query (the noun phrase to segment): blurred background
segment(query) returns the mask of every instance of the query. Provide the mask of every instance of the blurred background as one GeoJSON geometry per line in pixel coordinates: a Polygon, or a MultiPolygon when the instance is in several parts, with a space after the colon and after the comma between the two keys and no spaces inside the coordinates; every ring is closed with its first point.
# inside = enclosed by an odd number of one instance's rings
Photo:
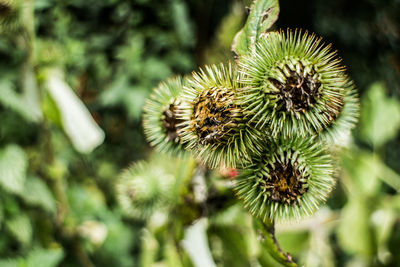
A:
{"type": "MultiPolygon", "coordinates": [[[[161,81],[174,74],[188,74],[200,66],[234,59],[230,48],[234,35],[244,25],[250,3],[246,0],[64,0],[0,0],[0,266],[206,266],[277,266],[257,239],[250,217],[235,199],[229,185],[235,174],[234,170],[210,171],[202,170],[206,199],[200,202],[195,199],[193,180],[199,171],[192,159],[171,159],[154,153],[144,139],[141,123],[142,105],[152,89],[161,81]],[[166,193],[171,195],[167,206],[151,204],[142,208],[146,216],[128,211],[134,207],[121,205],[122,194],[130,194],[117,190],[120,173],[131,164],[145,159],[140,175],[159,178],[175,176],[176,181],[166,193]],[[150,173],[155,167],[160,173],[150,173]]],[[[346,147],[337,151],[339,181],[327,203],[312,217],[297,223],[277,226],[277,237],[283,249],[290,252],[296,261],[307,266],[400,266],[400,35],[400,0],[394,0],[303,0],[296,1],[280,0],[280,17],[273,28],[303,28],[322,36],[337,49],[360,91],[361,107],[360,121],[346,147]]],[[[165,189],[147,185],[157,194],[165,189]]]]}

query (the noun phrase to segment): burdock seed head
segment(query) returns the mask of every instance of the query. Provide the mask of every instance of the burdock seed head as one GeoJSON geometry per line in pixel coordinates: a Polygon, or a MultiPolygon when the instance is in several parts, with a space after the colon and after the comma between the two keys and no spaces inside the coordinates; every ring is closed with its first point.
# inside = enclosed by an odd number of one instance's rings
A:
{"type": "Polygon", "coordinates": [[[172,184],[175,178],[160,167],[155,167],[145,162],[137,162],[122,172],[116,184],[116,193],[118,202],[124,214],[129,217],[139,219],[147,219],[157,210],[162,209],[167,207],[170,201],[168,192],[172,190],[172,184]]]}
{"type": "Polygon", "coordinates": [[[313,138],[309,139],[280,139],[270,142],[261,156],[249,166],[242,170],[236,180],[235,189],[238,197],[244,201],[245,206],[253,215],[258,217],[265,221],[267,219],[278,221],[294,219],[297,220],[304,216],[308,216],[312,214],[327,197],[334,185],[333,170],[331,158],[322,145],[313,138]]]}
{"type": "Polygon", "coordinates": [[[146,102],[144,107],[143,124],[145,134],[147,139],[150,143],[153,146],[160,152],[169,153],[175,155],[181,154],[184,150],[181,143],[181,139],[178,133],[182,120],[177,117],[178,110],[180,109],[181,101],[179,95],[183,87],[183,79],[180,77],[173,77],[159,84],[154,90],[150,97],[146,102]]]}
{"type": "Polygon", "coordinates": [[[182,95],[184,102],[182,106],[180,119],[183,121],[181,133],[183,141],[187,143],[186,147],[199,157],[212,168],[219,166],[228,167],[234,167],[243,162],[250,159],[252,154],[256,154],[258,150],[261,138],[259,132],[247,122],[243,116],[242,110],[236,101],[236,91],[240,86],[237,72],[230,63],[226,66],[222,65],[216,66],[207,66],[198,72],[193,73],[192,78],[188,80],[182,95]]]}
{"type": "Polygon", "coordinates": [[[239,99],[246,109],[245,113],[262,128],[267,126],[272,136],[282,135],[287,137],[294,136],[308,136],[317,134],[337,119],[343,106],[344,97],[347,93],[349,80],[345,72],[345,67],[340,63],[341,59],[337,57],[336,51],[332,51],[330,45],[323,45],[322,39],[306,32],[288,30],[287,32],[273,32],[266,35],[259,41],[251,54],[243,57],[239,62],[240,68],[245,76],[243,90],[239,91],[239,99]]]}

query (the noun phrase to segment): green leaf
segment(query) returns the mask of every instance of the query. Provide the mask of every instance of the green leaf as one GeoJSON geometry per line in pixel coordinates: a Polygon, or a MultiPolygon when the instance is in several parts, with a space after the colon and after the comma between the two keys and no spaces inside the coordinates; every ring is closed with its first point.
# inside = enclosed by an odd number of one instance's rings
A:
{"type": "Polygon", "coordinates": [[[45,183],[41,179],[34,177],[29,177],[26,181],[24,191],[21,196],[27,204],[31,205],[40,206],[45,210],[51,213],[55,213],[56,206],[54,198],[51,192],[45,183]]]}
{"type": "Polygon", "coordinates": [[[262,34],[266,32],[273,24],[278,18],[279,12],[279,4],[278,0],[256,0],[251,7],[251,10],[245,25],[236,35],[232,46],[232,50],[239,55],[243,55],[248,54],[251,48],[255,44],[262,34]]]}
{"type": "Polygon", "coordinates": [[[19,261],[15,259],[1,259],[0,262],[0,266],[5,267],[18,267],[19,265],[19,261]]]}
{"type": "Polygon", "coordinates": [[[14,87],[10,81],[6,80],[0,80],[0,104],[4,105],[4,106],[9,108],[16,112],[20,115],[26,120],[30,122],[36,122],[40,118],[41,114],[34,110],[30,108],[30,104],[26,102],[30,99],[24,96],[17,93],[13,87],[14,87]]]}
{"type": "Polygon", "coordinates": [[[368,209],[368,205],[365,198],[361,196],[352,196],[342,210],[342,213],[338,228],[337,229],[337,233],[339,244],[348,252],[354,254],[360,254],[368,256],[373,252],[372,241],[372,235],[369,224],[370,212],[368,209]]]}
{"type": "Polygon", "coordinates": [[[353,194],[357,194],[369,196],[376,196],[380,191],[381,187],[381,183],[378,177],[382,175],[378,168],[380,168],[378,160],[375,159],[376,155],[365,151],[352,149],[353,150],[343,154],[342,159],[342,165],[344,168],[343,182],[345,183],[348,188],[353,194]]]}
{"type": "Polygon", "coordinates": [[[63,127],[66,133],[69,137],[76,150],[82,153],[89,153],[98,146],[104,142],[104,133],[100,127],[96,123],[82,101],[78,98],[68,84],[64,81],[62,73],[57,70],[49,70],[47,74],[46,88],[60,111],[63,127]]]}
{"type": "Polygon", "coordinates": [[[384,87],[382,83],[374,83],[369,88],[362,100],[360,124],[360,136],[363,140],[372,144],[378,147],[382,145],[389,140],[395,137],[400,127],[400,102],[386,95],[384,87]]]}
{"type": "Polygon", "coordinates": [[[24,151],[19,147],[15,145],[8,145],[6,148],[0,151],[0,186],[5,190],[12,193],[21,193],[23,192],[26,173],[28,163],[26,155],[24,151]]]}
{"type": "Polygon", "coordinates": [[[190,22],[187,8],[186,3],[180,0],[174,0],[172,3],[171,7],[171,11],[173,15],[174,26],[177,34],[181,43],[186,46],[190,46],[194,44],[195,39],[193,35],[193,31],[190,22]]]}
{"type": "Polygon", "coordinates": [[[38,267],[36,266],[45,267],[54,267],[58,266],[58,265],[64,256],[63,250],[59,249],[41,249],[37,248],[29,252],[29,253],[25,261],[25,267],[38,267]]]}
{"type": "Polygon", "coordinates": [[[22,244],[24,245],[28,245],[31,241],[32,237],[32,228],[31,223],[28,216],[24,214],[20,214],[8,220],[6,220],[6,227],[8,230],[15,238],[17,240],[22,244]]]}
{"type": "Polygon", "coordinates": [[[124,98],[125,95],[128,90],[129,86],[129,81],[127,76],[120,76],[114,80],[101,94],[99,98],[101,104],[107,107],[114,106],[118,105],[124,98]]]}

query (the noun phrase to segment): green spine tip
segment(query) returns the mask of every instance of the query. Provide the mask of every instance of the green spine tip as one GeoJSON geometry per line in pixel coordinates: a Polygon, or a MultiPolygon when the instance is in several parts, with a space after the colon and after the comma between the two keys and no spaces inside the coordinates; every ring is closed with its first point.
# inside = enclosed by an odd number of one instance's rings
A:
{"type": "Polygon", "coordinates": [[[346,146],[351,135],[351,131],[355,126],[358,120],[360,111],[360,104],[358,94],[353,82],[349,80],[346,90],[346,94],[344,97],[344,104],[339,114],[334,122],[326,127],[321,133],[319,137],[322,142],[325,142],[329,145],[339,146],[342,147],[346,146]]]}
{"type": "Polygon", "coordinates": [[[323,44],[321,38],[307,32],[286,30],[288,31],[273,32],[263,35],[250,55],[243,56],[240,60],[239,65],[241,71],[245,76],[243,82],[245,86],[239,91],[238,98],[244,106],[246,114],[261,128],[267,127],[273,137],[282,136],[286,137],[315,135],[335,121],[342,109],[344,98],[348,90],[347,85],[349,81],[346,70],[336,52],[332,50],[330,45],[323,44]]]}
{"type": "Polygon", "coordinates": [[[180,125],[182,121],[177,115],[181,106],[181,102],[180,94],[183,88],[184,80],[181,76],[170,78],[158,85],[147,100],[144,106],[143,125],[146,138],[150,144],[156,148],[160,152],[177,156],[182,154],[184,150],[179,133],[180,125]]]}
{"type": "Polygon", "coordinates": [[[206,66],[198,72],[194,72],[184,89],[182,96],[184,101],[182,107],[180,115],[182,121],[183,121],[181,130],[182,138],[186,144],[186,148],[192,152],[211,168],[222,167],[235,167],[242,164],[245,160],[250,160],[253,154],[259,153],[261,140],[261,134],[245,120],[241,107],[236,103],[236,90],[240,87],[238,74],[233,65],[229,63],[225,66],[222,64],[218,65],[206,66]]]}
{"type": "Polygon", "coordinates": [[[116,184],[116,190],[117,200],[124,214],[129,217],[137,219],[147,219],[156,211],[167,207],[170,201],[169,197],[169,193],[172,189],[172,185],[174,180],[172,175],[166,173],[162,168],[154,167],[145,162],[139,162],[134,164],[122,172],[116,184]]]}
{"type": "Polygon", "coordinates": [[[271,141],[265,149],[261,157],[252,161],[254,163],[241,170],[236,180],[234,189],[238,198],[243,200],[245,208],[249,210],[253,215],[265,221],[269,220],[278,221],[298,220],[305,216],[310,216],[315,212],[322,202],[326,200],[335,183],[333,176],[333,163],[330,155],[320,142],[316,142],[315,138],[307,139],[284,139],[282,138],[275,141],[271,141]]]}

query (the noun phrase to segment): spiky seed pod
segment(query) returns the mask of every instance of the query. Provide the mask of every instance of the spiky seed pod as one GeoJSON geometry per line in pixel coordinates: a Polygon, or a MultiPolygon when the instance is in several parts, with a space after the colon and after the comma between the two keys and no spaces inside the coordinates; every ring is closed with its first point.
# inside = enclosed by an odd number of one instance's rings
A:
{"type": "Polygon", "coordinates": [[[188,83],[185,87],[182,96],[184,100],[180,115],[182,122],[182,140],[188,144],[185,146],[212,168],[219,166],[226,167],[235,167],[245,161],[251,159],[251,155],[259,153],[261,138],[261,134],[245,120],[241,108],[236,102],[236,90],[240,85],[238,82],[238,74],[233,65],[229,63],[226,67],[222,64],[218,66],[206,66],[198,72],[194,72],[192,78],[188,79],[188,83]]]}
{"type": "Polygon", "coordinates": [[[179,155],[184,151],[178,131],[180,128],[181,119],[177,117],[178,110],[180,109],[181,104],[181,100],[179,96],[183,87],[184,79],[178,76],[178,77],[169,78],[165,82],[161,82],[154,90],[153,92],[147,100],[144,106],[143,125],[145,134],[148,142],[160,152],[167,153],[174,155],[179,155]]]}
{"type": "Polygon", "coordinates": [[[320,142],[316,142],[315,138],[307,139],[298,139],[279,139],[271,142],[266,146],[262,156],[256,160],[249,166],[242,170],[236,180],[234,189],[238,197],[244,201],[244,205],[253,215],[258,217],[264,221],[268,218],[277,221],[281,221],[294,219],[297,220],[304,216],[308,216],[312,214],[327,197],[334,185],[332,160],[330,155],[320,142]]]}
{"type": "Polygon", "coordinates": [[[331,45],[323,45],[322,39],[306,32],[288,30],[287,32],[273,32],[266,35],[257,43],[255,49],[250,55],[242,57],[239,63],[241,71],[245,74],[243,90],[239,90],[239,98],[245,108],[247,115],[261,127],[268,126],[271,134],[274,138],[280,135],[288,137],[293,136],[304,136],[315,135],[333,122],[338,116],[343,105],[343,98],[346,93],[346,86],[348,78],[345,72],[345,67],[341,65],[341,59],[337,57],[336,51],[331,51],[331,45]]]}
{"type": "Polygon", "coordinates": [[[343,107],[336,119],[322,131],[319,137],[321,141],[325,142],[330,145],[344,146],[348,142],[346,142],[351,134],[351,131],[355,126],[358,120],[360,109],[360,105],[359,100],[358,93],[352,81],[349,81],[343,101],[344,103],[343,107]]]}
{"type": "Polygon", "coordinates": [[[118,202],[124,214],[132,218],[139,219],[148,219],[157,209],[162,209],[168,206],[169,200],[168,193],[171,189],[174,179],[172,175],[167,173],[161,168],[154,167],[145,162],[138,162],[125,170],[120,176],[116,184],[116,193],[118,202]]]}

